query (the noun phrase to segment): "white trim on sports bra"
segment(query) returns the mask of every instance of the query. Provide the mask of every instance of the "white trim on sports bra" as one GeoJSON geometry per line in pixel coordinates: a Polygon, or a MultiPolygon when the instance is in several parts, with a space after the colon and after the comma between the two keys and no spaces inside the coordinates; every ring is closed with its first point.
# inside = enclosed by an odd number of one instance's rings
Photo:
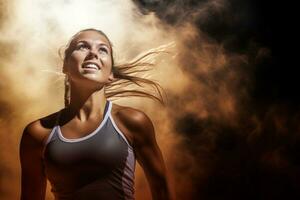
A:
{"type": "Polygon", "coordinates": [[[61,140],[67,142],[79,142],[87,139],[93,136],[94,135],[103,127],[107,120],[109,116],[109,114],[111,111],[112,103],[109,101],[108,100],[109,106],[106,113],[105,114],[104,118],[103,119],[96,129],[89,134],[83,137],[77,138],[72,138],[74,139],[69,138],[65,138],[62,133],[61,130],[60,126],[58,125],[57,124],[58,135],[61,140]]]}
{"type": "Polygon", "coordinates": [[[133,149],[133,147],[132,147],[123,133],[118,127],[115,122],[110,112],[109,115],[109,116],[113,125],[116,130],[125,141],[130,148],[133,149]]]}

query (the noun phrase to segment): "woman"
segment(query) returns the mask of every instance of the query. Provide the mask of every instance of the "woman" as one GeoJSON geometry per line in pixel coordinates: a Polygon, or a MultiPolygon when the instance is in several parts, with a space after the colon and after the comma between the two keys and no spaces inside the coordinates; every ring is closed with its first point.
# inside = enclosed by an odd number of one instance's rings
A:
{"type": "MultiPolygon", "coordinates": [[[[66,107],[57,112],[28,124],[24,129],[20,145],[20,157],[22,173],[21,190],[21,200],[40,200],[45,198],[46,180],[50,181],[55,199],[60,200],[73,200],[78,199],[95,200],[134,199],[134,177],[135,159],[142,166],[150,186],[152,198],[156,200],[162,199],[167,200],[172,196],[168,184],[165,167],[161,152],[156,142],[153,124],[146,114],[136,109],[115,104],[108,100],[106,96],[117,96],[127,92],[106,92],[106,88],[112,87],[116,80],[122,79],[136,83],[154,83],[148,80],[132,76],[125,73],[129,68],[118,69],[114,66],[112,44],[104,33],[95,29],[85,29],[74,35],[67,46],[64,57],[63,72],[67,78],[68,82],[65,98],[66,107]]],[[[141,91],[134,93],[138,96],[147,94],[141,91]]],[[[155,97],[149,93],[148,97],[155,97]]]]}

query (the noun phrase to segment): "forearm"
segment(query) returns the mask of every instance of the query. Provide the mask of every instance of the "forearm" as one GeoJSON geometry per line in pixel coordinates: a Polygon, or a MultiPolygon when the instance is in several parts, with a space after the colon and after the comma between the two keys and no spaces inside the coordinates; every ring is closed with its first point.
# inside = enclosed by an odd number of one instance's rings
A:
{"type": "Polygon", "coordinates": [[[169,184],[168,183],[167,179],[163,178],[158,181],[157,179],[152,181],[151,180],[150,186],[152,197],[153,200],[173,200],[175,199],[172,191],[169,184]]]}

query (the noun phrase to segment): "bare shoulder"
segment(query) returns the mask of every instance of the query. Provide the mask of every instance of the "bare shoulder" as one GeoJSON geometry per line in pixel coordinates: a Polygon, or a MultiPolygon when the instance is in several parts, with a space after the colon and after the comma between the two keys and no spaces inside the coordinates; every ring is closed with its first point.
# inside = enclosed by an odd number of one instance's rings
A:
{"type": "Polygon", "coordinates": [[[122,127],[123,128],[122,132],[125,132],[131,139],[134,144],[138,143],[141,141],[149,139],[154,137],[154,127],[152,122],[145,112],[135,108],[125,106],[121,106],[117,104],[114,104],[112,112],[112,113],[117,122],[118,120],[118,125],[122,127]]]}
{"type": "Polygon", "coordinates": [[[148,117],[146,113],[138,109],[130,107],[125,106],[121,106],[117,104],[114,104],[114,108],[112,112],[113,112],[114,116],[120,119],[128,128],[133,129],[144,129],[153,126],[151,119],[148,117]]]}
{"type": "Polygon", "coordinates": [[[22,137],[24,138],[25,137],[37,143],[43,144],[45,138],[50,134],[51,130],[54,126],[58,112],[56,112],[35,120],[27,124],[24,129],[22,137]]]}

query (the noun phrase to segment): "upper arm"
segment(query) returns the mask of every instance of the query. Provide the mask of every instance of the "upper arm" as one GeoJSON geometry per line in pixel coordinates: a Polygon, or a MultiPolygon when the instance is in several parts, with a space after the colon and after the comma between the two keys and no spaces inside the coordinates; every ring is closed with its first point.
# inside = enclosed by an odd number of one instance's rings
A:
{"type": "Polygon", "coordinates": [[[46,182],[46,178],[44,172],[43,164],[42,159],[42,152],[43,146],[41,134],[39,134],[37,126],[35,121],[35,123],[31,123],[26,126],[23,131],[20,144],[20,150],[19,152],[21,168],[21,200],[41,200],[45,198],[46,182]]]}
{"type": "Polygon", "coordinates": [[[171,194],[168,187],[168,183],[166,169],[162,154],[160,149],[157,143],[155,135],[155,130],[152,122],[148,116],[144,113],[135,109],[128,112],[125,120],[126,126],[129,131],[133,137],[133,146],[136,156],[137,160],[143,169],[148,181],[151,188],[152,195],[154,199],[170,199],[171,194]]]}
{"type": "Polygon", "coordinates": [[[165,178],[165,167],[161,151],[157,143],[155,134],[155,130],[151,120],[148,117],[148,116],[141,112],[135,114],[135,124],[134,130],[133,145],[136,153],[137,159],[140,164],[143,168],[148,179],[153,179],[157,180],[165,178]]]}

